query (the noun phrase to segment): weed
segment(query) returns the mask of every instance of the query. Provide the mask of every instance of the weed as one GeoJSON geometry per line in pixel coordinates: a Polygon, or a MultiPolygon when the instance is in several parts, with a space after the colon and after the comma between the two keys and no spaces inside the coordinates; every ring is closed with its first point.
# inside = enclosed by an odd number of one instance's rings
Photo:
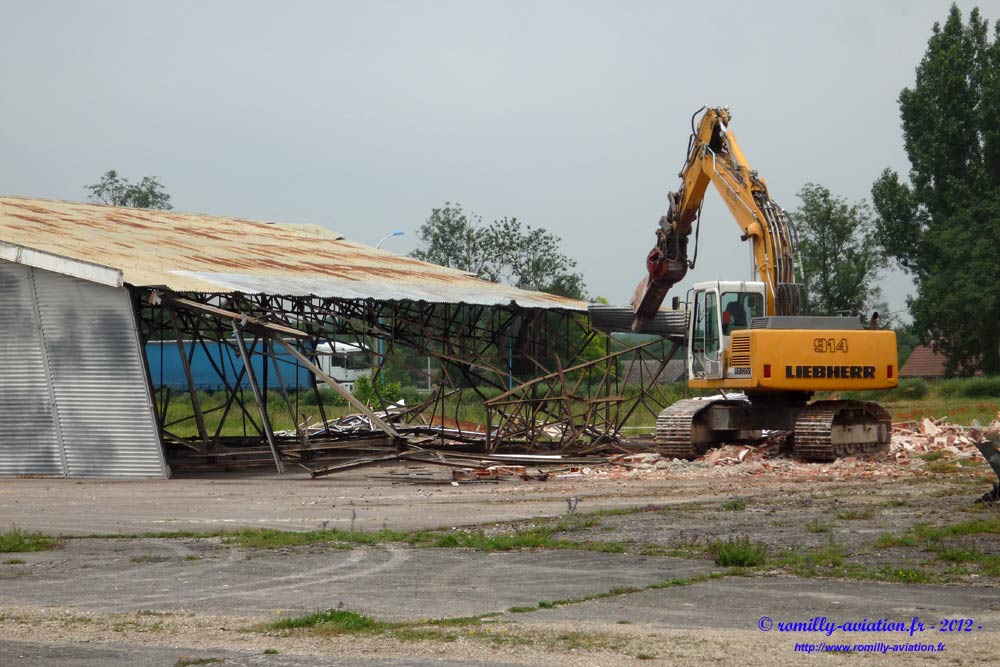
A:
{"type": "Polygon", "coordinates": [[[10,531],[0,532],[0,553],[25,552],[39,551],[57,548],[61,545],[59,540],[40,533],[32,533],[23,531],[15,526],[10,531]]]}
{"type": "Polygon", "coordinates": [[[94,619],[86,616],[73,615],[61,616],[57,619],[62,623],[71,625],[76,624],[86,624],[93,623],[94,619]]]}
{"type": "Polygon", "coordinates": [[[218,664],[226,663],[224,658],[185,658],[181,655],[175,663],[176,667],[189,667],[197,665],[218,664]]]}
{"type": "Polygon", "coordinates": [[[378,633],[383,631],[387,628],[387,624],[355,612],[336,609],[331,609],[326,611],[318,612],[299,617],[280,619],[263,625],[264,630],[279,630],[309,628],[321,630],[323,634],[345,634],[378,633]]]}
{"type": "Polygon", "coordinates": [[[874,508],[866,508],[864,509],[859,509],[845,510],[837,513],[837,517],[842,520],[865,520],[873,518],[875,514],[874,508]]]}
{"type": "Polygon", "coordinates": [[[657,658],[657,654],[653,653],[654,654],[644,653],[637,653],[635,656],[636,659],[641,660],[652,660],[657,658]]]}
{"type": "Polygon", "coordinates": [[[834,543],[831,536],[830,542],[825,546],[817,550],[806,552],[791,552],[784,554],[779,563],[798,576],[815,576],[819,574],[831,574],[830,570],[835,570],[844,566],[845,556],[844,550],[838,545],[834,543]]]}
{"type": "Polygon", "coordinates": [[[8,559],[3,561],[3,564],[8,565],[19,565],[26,564],[26,561],[22,559],[18,559],[8,559]]]}
{"type": "Polygon", "coordinates": [[[939,559],[958,563],[977,562],[982,558],[982,554],[977,549],[958,547],[952,547],[948,548],[943,548],[936,553],[939,559]]]}
{"type": "Polygon", "coordinates": [[[962,469],[952,461],[935,461],[924,466],[924,470],[928,472],[941,474],[958,472],[962,469]]]}
{"type": "Polygon", "coordinates": [[[500,614],[494,612],[478,616],[452,617],[436,619],[428,619],[420,621],[423,624],[438,627],[448,627],[478,625],[482,624],[485,620],[494,618],[500,614]]]}
{"type": "Polygon", "coordinates": [[[613,639],[612,637],[598,633],[570,632],[557,635],[556,639],[560,642],[565,650],[571,651],[611,649],[620,648],[622,644],[620,640],[613,639]]]}
{"type": "Polygon", "coordinates": [[[499,631],[491,627],[480,629],[474,629],[467,631],[466,636],[468,637],[487,641],[496,646],[519,646],[528,645],[532,643],[531,639],[520,635],[514,634],[506,629],[499,631]]]}
{"type": "Polygon", "coordinates": [[[163,562],[169,560],[166,557],[154,555],[155,554],[142,554],[130,558],[130,561],[134,563],[154,563],[163,562]]]}
{"type": "Polygon", "coordinates": [[[450,642],[458,639],[459,635],[455,633],[443,632],[439,630],[430,628],[408,627],[400,627],[391,630],[392,636],[401,641],[422,641],[433,640],[450,642]]]}
{"type": "Polygon", "coordinates": [[[919,458],[927,462],[930,462],[938,460],[945,456],[945,452],[938,450],[924,453],[918,455],[918,459],[919,458]]]}
{"type": "Polygon", "coordinates": [[[746,500],[737,498],[728,501],[721,506],[721,509],[725,511],[740,511],[745,510],[747,504],[746,500]]]}
{"type": "Polygon", "coordinates": [[[125,620],[115,623],[111,628],[116,632],[129,632],[129,631],[142,633],[143,632],[158,631],[163,629],[162,623],[154,623],[149,625],[145,625],[134,620],[125,620]]]}
{"type": "Polygon", "coordinates": [[[598,516],[591,514],[582,514],[572,513],[564,516],[548,527],[554,532],[569,532],[581,530],[601,525],[601,521],[598,516]]]}
{"type": "Polygon", "coordinates": [[[262,653],[265,655],[276,655],[280,653],[277,649],[269,648],[268,649],[264,649],[262,653]]]}
{"type": "Polygon", "coordinates": [[[877,569],[877,573],[880,578],[890,581],[901,583],[925,583],[929,582],[931,578],[929,574],[922,570],[911,568],[896,568],[885,567],[877,569]]]}
{"type": "Polygon", "coordinates": [[[434,536],[427,546],[451,548],[468,548],[484,552],[507,551],[523,549],[559,549],[593,551],[608,553],[625,553],[628,546],[622,542],[577,542],[553,537],[554,530],[549,527],[544,527],[505,533],[487,534],[481,530],[472,532],[464,531],[454,531],[434,536]]]}
{"type": "Polygon", "coordinates": [[[528,613],[536,611],[539,607],[529,606],[517,606],[506,609],[508,613],[528,613]]]}
{"type": "Polygon", "coordinates": [[[812,533],[830,533],[832,528],[829,523],[824,522],[817,518],[814,518],[805,524],[805,531],[812,533]]]}
{"type": "Polygon", "coordinates": [[[686,586],[701,580],[698,576],[694,578],[687,579],[681,578],[675,578],[651,585],[649,588],[654,589],[658,589],[679,586],[686,586]]]}
{"type": "Polygon", "coordinates": [[[890,533],[883,533],[873,542],[873,547],[879,549],[893,547],[913,547],[917,546],[917,539],[911,535],[894,535],[890,533]]]}
{"type": "Polygon", "coordinates": [[[912,529],[913,533],[922,539],[934,541],[947,537],[980,534],[1000,534],[1000,515],[986,519],[975,519],[939,528],[932,527],[926,524],[916,524],[912,529]]]}
{"type": "Polygon", "coordinates": [[[1000,556],[985,556],[980,560],[980,564],[982,567],[982,572],[988,576],[995,577],[1000,577],[1000,556]]]}
{"type": "Polygon", "coordinates": [[[390,542],[402,542],[414,544],[428,539],[427,534],[420,531],[408,532],[386,530],[372,531],[347,531],[334,529],[299,532],[282,531],[270,529],[247,529],[232,532],[221,535],[223,543],[234,544],[244,548],[269,549],[324,543],[337,543],[369,545],[390,542]]]}
{"type": "Polygon", "coordinates": [[[643,556],[660,557],[674,554],[674,550],[658,545],[646,545],[640,549],[639,553],[643,556]]]}
{"type": "Polygon", "coordinates": [[[715,540],[708,545],[708,550],[713,556],[716,564],[725,567],[753,567],[762,565],[766,562],[767,550],[767,545],[760,542],[752,542],[749,537],[738,537],[725,540],[715,540]]]}

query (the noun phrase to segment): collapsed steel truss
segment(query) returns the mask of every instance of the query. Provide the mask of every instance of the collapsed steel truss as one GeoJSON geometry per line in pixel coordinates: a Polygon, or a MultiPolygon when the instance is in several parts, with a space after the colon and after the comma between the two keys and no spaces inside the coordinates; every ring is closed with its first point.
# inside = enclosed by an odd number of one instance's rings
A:
{"type": "Polygon", "coordinates": [[[400,434],[406,428],[421,435],[424,445],[432,440],[464,443],[487,454],[503,447],[585,451],[619,440],[625,421],[642,409],[655,415],[661,407],[650,392],[660,371],[677,349],[676,341],[661,339],[614,353],[611,338],[591,328],[586,313],[506,306],[243,294],[177,294],[161,290],[135,289],[134,293],[143,342],[173,340],[180,350],[193,414],[170,419],[170,389],[159,387],[156,406],[162,437],[170,449],[212,461],[239,460],[259,463],[270,458],[280,471],[288,459],[303,463],[336,449],[355,457],[367,447],[374,452],[414,445],[400,434]],[[384,409],[388,403],[379,391],[391,368],[405,372],[432,388],[423,403],[398,415],[399,432],[343,391],[315,365],[318,345],[336,340],[370,351],[374,362],[371,386],[384,409]],[[310,425],[328,425],[333,411],[319,385],[326,381],[366,416],[379,438],[370,437],[320,445],[310,434],[310,425]],[[222,412],[215,429],[210,429],[190,364],[194,349],[227,348],[243,363],[219,363],[206,353],[225,395],[224,404],[208,409],[222,412]],[[310,371],[309,387],[294,387],[284,376],[275,351],[283,348],[310,371]],[[268,398],[277,394],[295,428],[293,433],[275,433],[270,421],[276,413],[268,398]],[[468,401],[485,405],[487,425],[471,425],[460,417],[468,401]],[[235,420],[242,426],[242,436],[222,435],[235,420]],[[250,358],[264,357],[259,378],[250,358]],[[634,373],[636,365],[658,371],[634,373]],[[305,393],[312,397],[307,407],[300,404],[305,393]]]}

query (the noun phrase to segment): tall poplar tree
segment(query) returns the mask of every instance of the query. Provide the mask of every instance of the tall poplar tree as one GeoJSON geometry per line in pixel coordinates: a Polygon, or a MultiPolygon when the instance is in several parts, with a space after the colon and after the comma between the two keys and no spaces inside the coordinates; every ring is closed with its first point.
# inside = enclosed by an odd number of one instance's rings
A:
{"type": "Polygon", "coordinates": [[[914,277],[918,293],[909,303],[917,332],[949,359],[948,370],[961,374],[1000,372],[1000,25],[995,24],[991,38],[989,22],[973,8],[966,24],[958,7],[953,5],[944,24],[935,23],[925,55],[917,68],[915,85],[900,92],[899,101],[905,147],[911,166],[907,184],[891,168],[884,171],[872,188],[878,238],[888,255],[914,277]]]}

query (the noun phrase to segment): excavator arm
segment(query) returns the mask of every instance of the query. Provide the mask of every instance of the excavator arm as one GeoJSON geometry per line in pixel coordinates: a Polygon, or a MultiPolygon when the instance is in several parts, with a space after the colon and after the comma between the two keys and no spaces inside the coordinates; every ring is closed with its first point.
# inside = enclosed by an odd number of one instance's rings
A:
{"type": "Polygon", "coordinates": [[[705,194],[710,183],[714,185],[742,231],[742,239],[751,241],[755,268],[768,290],[767,315],[792,315],[801,313],[805,305],[803,280],[794,231],[783,211],[770,197],[765,182],[748,164],[735,138],[728,128],[730,116],[727,108],[702,108],[692,118],[692,126],[699,113],[703,112],[697,127],[693,127],[686,161],[680,173],[681,185],[678,191],[669,193],[668,213],[661,218],[656,234],[657,243],[647,256],[647,275],[637,288],[633,301],[635,316],[633,328],[655,315],[670,288],[681,280],[693,263],[687,257],[688,238],[699,215],[705,194]]]}

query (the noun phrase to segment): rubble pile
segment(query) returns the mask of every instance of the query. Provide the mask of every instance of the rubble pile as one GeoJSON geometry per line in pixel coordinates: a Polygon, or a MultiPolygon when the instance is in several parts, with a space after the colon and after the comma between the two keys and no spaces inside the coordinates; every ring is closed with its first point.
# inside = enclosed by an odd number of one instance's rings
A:
{"type": "MultiPolygon", "coordinates": [[[[608,465],[590,468],[575,476],[615,479],[641,479],[696,478],[714,476],[758,476],[815,477],[822,479],[853,477],[878,477],[893,478],[918,472],[934,461],[949,461],[955,463],[969,459],[982,463],[982,457],[967,426],[949,423],[947,417],[938,419],[926,418],[918,422],[894,423],[888,452],[860,457],[848,457],[827,463],[798,461],[778,445],[785,433],[766,439],[758,446],[726,445],[710,450],[704,455],[692,461],[666,458],[657,453],[639,453],[608,457],[608,465]]],[[[1000,428],[1000,412],[990,426],[1000,428]]]]}
{"type": "MultiPolygon", "coordinates": [[[[945,456],[964,459],[979,455],[974,440],[963,426],[948,423],[947,418],[937,419],[925,418],[919,422],[909,422],[893,424],[892,441],[890,446],[889,457],[901,464],[910,463],[920,455],[938,451],[945,456]]],[[[992,425],[1000,425],[1000,413],[997,418],[992,425]]]]}

